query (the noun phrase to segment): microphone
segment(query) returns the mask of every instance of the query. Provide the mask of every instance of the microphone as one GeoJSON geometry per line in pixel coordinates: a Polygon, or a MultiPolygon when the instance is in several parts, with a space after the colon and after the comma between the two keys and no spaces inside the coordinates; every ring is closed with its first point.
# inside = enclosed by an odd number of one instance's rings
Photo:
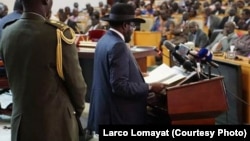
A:
{"type": "Polygon", "coordinates": [[[197,54],[197,52],[193,52],[191,51],[187,54],[189,54],[196,58],[197,60],[198,58],[200,62],[210,64],[208,65],[215,67],[213,68],[218,68],[219,66],[218,64],[213,61],[212,60],[213,55],[209,50],[205,48],[201,48],[197,54]]]}
{"type": "Polygon", "coordinates": [[[192,62],[191,61],[184,58],[177,52],[176,51],[176,46],[170,42],[166,40],[166,42],[165,40],[163,44],[165,45],[165,46],[170,52],[174,57],[180,64],[181,66],[182,64],[183,68],[189,71],[195,71],[195,68],[192,66],[194,66],[192,62]]]}

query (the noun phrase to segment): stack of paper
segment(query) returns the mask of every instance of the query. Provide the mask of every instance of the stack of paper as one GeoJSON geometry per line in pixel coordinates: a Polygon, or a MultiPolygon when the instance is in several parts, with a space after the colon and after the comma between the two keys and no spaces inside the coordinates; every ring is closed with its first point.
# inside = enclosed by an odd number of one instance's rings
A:
{"type": "Polygon", "coordinates": [[[144,77],[146,83],[149,83],[160,82],[168,85],[173,84],[173,83],[183,79],[186,78],[187,74],[185,74],[185,72],[182,68],[175,66],[171,68],[165,64],[162,64],[150,72],[149,71],[148,76],[144,77]]]}
{"type": "Polygon", "coordinates": [[[80,41],[79,46],[88,47],[96,47],[97,43],[98,42],[86,41],[80,41]]]}

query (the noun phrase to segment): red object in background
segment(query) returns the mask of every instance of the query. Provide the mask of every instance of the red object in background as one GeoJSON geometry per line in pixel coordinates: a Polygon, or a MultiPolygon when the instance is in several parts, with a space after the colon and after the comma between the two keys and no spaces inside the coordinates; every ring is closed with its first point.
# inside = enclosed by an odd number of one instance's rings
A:
{"type": "Polygon", "coordinates": [[[88,36],[89,34],[89,40],[94,41],[92,42],[96,42],[105,34],[106,30],[100,29],[97,29],[89,31],[88,36]]]}

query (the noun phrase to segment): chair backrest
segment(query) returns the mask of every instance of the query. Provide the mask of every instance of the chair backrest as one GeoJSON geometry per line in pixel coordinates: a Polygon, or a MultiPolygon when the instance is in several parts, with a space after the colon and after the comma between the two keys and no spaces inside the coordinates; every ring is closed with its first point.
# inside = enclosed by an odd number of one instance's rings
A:
{"type": "Polygon", "coordinates": [[[106,30],[102,29],[97,29],[89,31],[88,36],[89,36],[89,40],[96,42],[97,41],[105,34],[106,30]]]}
{"type": "Polygon", "coordinates": [[[145,23],[141,23],[140,26],[140,31],[150,31],[150,30],[154,23],[154,18],[152,17],[143,17],[143,18],[146,22],[145,23]]]}

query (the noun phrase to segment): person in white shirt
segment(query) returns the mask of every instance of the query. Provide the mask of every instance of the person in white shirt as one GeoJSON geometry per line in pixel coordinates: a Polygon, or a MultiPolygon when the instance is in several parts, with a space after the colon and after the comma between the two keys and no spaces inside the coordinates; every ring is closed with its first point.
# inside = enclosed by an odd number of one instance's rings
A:
{"type": "Polygon", "coordinates": [[[239,37],[238,36],[235,32],[235,24],[232,22],[227,22],[224,26],[224,27],[223,31],[218,34],[217,35],[215,39],[206,47],[209,50],[211,50],[211,52],[217,52],[224,51],[222,52],[228,51],[230,46],[231,46],[234,41],[235,40],[239,37]]]}

